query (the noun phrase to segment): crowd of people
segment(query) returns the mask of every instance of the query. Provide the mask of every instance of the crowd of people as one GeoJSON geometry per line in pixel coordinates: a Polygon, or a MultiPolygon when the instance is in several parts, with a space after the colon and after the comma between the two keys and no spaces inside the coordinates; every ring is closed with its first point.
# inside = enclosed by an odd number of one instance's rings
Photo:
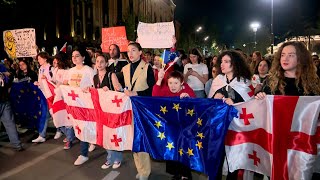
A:
{"type": "MultiPolygon", "coordinates": [[[[198,48],[192,48],[186,54],[183,50],[179,50],[179,60],[172,66],[164,64],[160,54],[154,54],[149,51],[144,52],[139,43],[130,41],[127,53],[122,53],[116,44],[110,45],[108,54],[91,47],[80,46],[73,49],[71,55],[61,52],[52,57],[46,52],[39,52],[35,59],[29,58],[19,58],[17,65],[7,57],[1,66],[0,109],[0,117],[8,135],[11,143],[16,150],[21,151],[23,147],[19,139],[13,114],[8,96],[11,83],[27,78],[42,90],[41,79],[46,79],[57,85],[67,85],[80,88],[87,92],[89,88],[101,88],[106,91],[120,91],[129,96],[156,96],[169,97],[176,96],[182,98],[210,98],[221,99],[229,105],[247,101],[253,98],[262,99],[268,94],[295,96],[315,96],[320,94],[319,65],[319,56],[311,54],[302,42],[287,42],[282,45],[274,57],[265,58],[257,50],[249,56],[245,55],[240,49],[224,51],[217,55],[204,58],[198,48]],[[254,90],[252,96],[247,94],[254,90]]],[[[151,162],[149,154],[145,152],[133,153],[135,164],[138,172],[136,178],[141,180],[148,179],[151,172],[151,162]]],[[[173,175],[173,179],[192,179],[191,170],[180,162],[166,161],[167,172],[173,175]]],[[[111,167],[115,169],[120,167],[123,159],[121,152],[106,149],[106,161],[100,168],[107,169],[111,167]]],[[[63,149],[67,150],[72,148],[75,138],[73,126],[58,127],[54,139],[59,139],[63,133],[66,136],[63,149]]],[[[80,154],[73,164],[79,166],[86,162],[89,158],[89,152],[94,150],[95,145],[80,141],[80,154]]],[[[48,110],[45,127],[36,139],[31,141],[35,143],[42,143],[46,141],[46,127],[51,115],[48,110]]],[[[228,179],[237,179],[238,171],[228,174],[228,179]]],[[[219,172],[217,179],[222,179],[222,161],[219,172]]]]}

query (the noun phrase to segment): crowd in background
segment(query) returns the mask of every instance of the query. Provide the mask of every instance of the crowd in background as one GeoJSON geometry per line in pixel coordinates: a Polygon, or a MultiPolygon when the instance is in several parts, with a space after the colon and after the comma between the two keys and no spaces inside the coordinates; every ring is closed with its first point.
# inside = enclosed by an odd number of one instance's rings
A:
{"type": "MultiPolygon", "coordinates": [[[[226,103],[230,105],[250,99],[244,94],[253,89],[257,99],[261,99],[267,94],[292,95],[320,95],[319,80],[319,58],[317,54],[312,55],[301,42],[288,42],[283,44],[275,56],[263,56],[258,50],[249,55],[243,53],[241,49],[229,50],[204,58],[199,49],[193,48],[187,52],[179,49],[179,60],[172,66],[163,64],[162,56],[152,50],[143,51],[139,43],[131,42],[128,46],[128,52],[121,52],[118,46],[114,44],[109,46],[109,52],[103,52],[97,48],[80,46],[67,53],[61,51],[52,56],[45,52],[39,52],[35,58],[28,57],[24,58],[18,58],[16,62],[6,57],[1,65],[3,74],[8,80],[7,89],[1,92],[2,96],[9,93],[4,91],[10,89],[10,83],[17,82],[27,79],[41,88],[39,81],[44,78],[58,85],[63,84],[83,88],[102,88],[109,90],[121,91],[130,96],[179,96],[183,98],[189,97],[222,99],[226,103]],[[135,73],[139,72],[140,76],[134,81],[135,73]],[[137,67],[148,67],[142,70],[137,67]],[[240,84],[244,88],[239,88],[240,84]]],[[[150,158],[149,153],[134,153],[134,158],[138,173],[136,178],[147,179],[151,171],[150,158]]],[[[192,179],[190,169],[177,162],[167,162],[167,170],[174,175],[173,179],[192,179]],[[181,171],[171,171],[180,167],[181,171]]],[[[106,163],[101,166],[102,170],[111,167],[116,168],[120,167],[122,159],[122,152],[107,150],[106,163]]],[[[70,149],[75,138],[72,126],[57,128],[56,140],[64,133],[66,136],[64,149],[70,149]]],[[[1,119],[10,137],[10,141],[17,150],[24,150],[16,132],[12,132],[15,126],[10,125],[9,130],[7,123],[3,120],[4,115],[0,114],[1,119]]],[[[84,142],[80,142],[81,153],[73,165],[80,165],[88,161],[88,152],[94,150],[94,146],[84,142]]],[[[38,143],[47,141],[45,129],[33,142],[38,143]]],[[[236,179],[238,171],[227,175],[232,179],[236,179]]],[[[7,120],[14,122],[13,115],[6,114],[7,120]]],[[[3,97],[0,102],[7,102],[7,98],[3,97]]]]}

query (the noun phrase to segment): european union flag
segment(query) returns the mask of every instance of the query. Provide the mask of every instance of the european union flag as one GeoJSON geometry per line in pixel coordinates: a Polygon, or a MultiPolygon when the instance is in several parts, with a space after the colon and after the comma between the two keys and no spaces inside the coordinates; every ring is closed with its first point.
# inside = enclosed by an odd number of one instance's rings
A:
{"type": "Polygon", "coordinates": [[[165,49],[161,56],[161,57],[163,60],[164,64],[167,64],[172,61],[178,56],[179,56],[179,53],[175,51],[165,50],[167,49],[165,49]]]}
{"type": "Polygon", "coordinates": [[[223,155],[224,139],[229,125],[233,118],[237,116],[237,111],[234,107],[227,105],[220,100],[211,99],[189,98],[181,99],[177,98],[131,97],[132,105],[132,109],[134,116],[134,135],[133,152],[148,152],[152,158],[162,160],[172,160],[179,161],[188,166],[192,169],[209,175],[210,179],[215,179],[218,168],[220,164],[221,156],[223,155]]]}
{"type": "Polygon", "coordinates": [[[15,120],[25,127],[30,128],[37,128],[38,132],[42,132],[47,117],[48,107],[46,99],[41,90],[36,86],[32,83],[27,81],[22,81],[24,82],[13,83],[11,88],[10,95],[10,100],[12,104],[12,109],[15,116],[15,120]]]}

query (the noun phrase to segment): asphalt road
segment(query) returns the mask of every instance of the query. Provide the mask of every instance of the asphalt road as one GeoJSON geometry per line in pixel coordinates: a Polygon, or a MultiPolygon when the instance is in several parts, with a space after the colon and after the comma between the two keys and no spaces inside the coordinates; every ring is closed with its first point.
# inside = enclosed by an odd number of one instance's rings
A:
{"type": "MultiPolygon", "coordinates": [[[[78,141],[70,150],[63,150],[63,141],[64,136],[57,140],[52,139],[56,130],[52,128],[48,128],[47,139],[45,143],[38,144],[30,142],[32,139],[37,137],[37,133],[30,131],[19,134],[20,138],[24,145],[25,150],[21,152],[14,151],[10,146],[6,134],[2,132],[0,135],[0,180],[4,179],[13,180],[70,180],[85,180],[89,179],[110,180],[130,180],[135,178],[137,172],[133,160],[132,152],[128,151],[124,152],[124,160],[120,168],[114,170],[111,168],[105,170],[101,169],[101,165],[105,162],[106,154],[104,148],[97,147],[94,151],[89,153],[89,161],[80,166],[74,166],[73,164],[80,152],[80,147],[78,141]]],[[[167,180],[171,179],[171,175],[165,172],[165,163],[162,161],[158,161],[152,160],[152,172],[148,180],[167,180]]],[[[193,171],[193,180],[207,180],[206,176],[193,171]]]]}

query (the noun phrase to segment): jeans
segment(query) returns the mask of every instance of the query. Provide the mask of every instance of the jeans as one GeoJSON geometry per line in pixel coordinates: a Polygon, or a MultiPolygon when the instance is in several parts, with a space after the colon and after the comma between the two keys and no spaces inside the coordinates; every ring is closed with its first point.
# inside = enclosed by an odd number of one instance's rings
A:
{"type": "Polygon", "coordinates": [[[87,142],[80,141],[80,147],[81,155],[87,157],[88,157],[88,153],[89,149],[88,151],[89,145],[89,143],[87,142]]]}
{"type": "Polygon", "coordinates": [[[8,102],[0,102],[0,119],[2,122],[5,128],[9,138],[11,144],[16,148],[20,147],[21,145],[21,143],[19,139],[14,118],[11,107],[11,104],[8,102]]]}
{"type": "Polygon", "coordinates": [[[206,95],[204,90],[198,90],[194,91],[194,92],[197,98],[206,98],[206,95]]]}
{"type": "Polygon", "coordinates": [[[43,137],[44,139],[46,136],[46,132],[48,124],[49,119],[50,121],[51,116],[49,110],[48,110],[46,114],[46,119],[42,132],[39,132],[39,136],[43,137]]]}
{"type": "Polygon", "coordinates": [[[112,165],[113,164],[116,162],[121,162],[123,158],[122,156],[122,152],[111,150],[107,150],[107,159],[106,159],[108,163],[112,165]]]}
{"type": "Polygon", "coordinates": [[[57,129],[62,131],[60,132],[63,132],[66,136],[66,138],[68,142],[72,142],[73,141],[75,137],[74,130],[72,126],[62,126],[64,127],[60,127],[57,129]]]}

